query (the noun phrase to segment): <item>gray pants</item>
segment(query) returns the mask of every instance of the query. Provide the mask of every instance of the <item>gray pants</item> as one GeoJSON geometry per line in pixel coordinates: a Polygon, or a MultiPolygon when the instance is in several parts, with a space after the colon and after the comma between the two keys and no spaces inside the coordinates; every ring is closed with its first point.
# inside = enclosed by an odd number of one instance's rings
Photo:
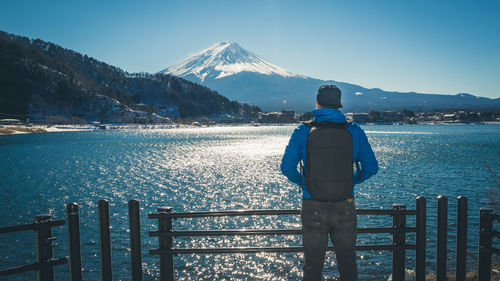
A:
{"type": "Polygon", "coordinates": [[[339,273],[341,281],[357,281],[357,276],[356,249],[355,251],[356,238],[357,216],[354,202],[343,201],[337,202],[323,202],[310,199],[303,199],[301,218],[302,222],[304,255],[305,262],[304,269],[304,281],[316,281],[322,279],[322,273],[328,242],[328,235],[329,235],[335,250],[339,273]]]}

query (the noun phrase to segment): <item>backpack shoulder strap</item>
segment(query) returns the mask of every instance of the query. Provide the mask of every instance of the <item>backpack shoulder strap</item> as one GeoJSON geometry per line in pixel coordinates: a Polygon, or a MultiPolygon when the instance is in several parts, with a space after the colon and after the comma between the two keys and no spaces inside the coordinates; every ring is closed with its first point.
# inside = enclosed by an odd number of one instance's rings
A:
{"type": "Polygon", "coordinates": [[[330,121],[327,121],[319,123],[319,126],[326,127],[336,128],[341,129],[346,129],[351,123],[348,122],[340,123],[330,121]]]}
{"type": "Polygon", "coordinates": [[[301,122],[310,128],[317,127],[328,127],[347,128],[351,123],[352,125],[352,122],[338,123],[329,121],[321,122],[317,122],[315,120],[311,120],[307,121],[301,122]]]}
{"type": "Polygon", "coordinates": [[[317,122],[313,120],[311,120],[307,121],[301,122],[310,128],[317,127],[318,125],[318,123],[317,122]]]}

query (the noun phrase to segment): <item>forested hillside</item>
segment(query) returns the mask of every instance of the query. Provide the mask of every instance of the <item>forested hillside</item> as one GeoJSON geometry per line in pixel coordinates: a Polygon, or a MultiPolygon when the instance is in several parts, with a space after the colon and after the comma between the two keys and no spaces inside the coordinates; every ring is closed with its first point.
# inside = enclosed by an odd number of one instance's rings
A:
{"type": "Polygon", "coordinates": [[[88,121],[119,122],[132,122],[138,117],[147,118],[151,120],[165,120],[169,118],[207,116],[229,114],[245,116],[255,114],[261,109],[232,101],[205,87],[171,75],[132,74],[87,56],[51,43],[10,34],[0,31],[0,109],[1,117],[20,116],[41,121],[51,116],[82,119],[88,121]]]}

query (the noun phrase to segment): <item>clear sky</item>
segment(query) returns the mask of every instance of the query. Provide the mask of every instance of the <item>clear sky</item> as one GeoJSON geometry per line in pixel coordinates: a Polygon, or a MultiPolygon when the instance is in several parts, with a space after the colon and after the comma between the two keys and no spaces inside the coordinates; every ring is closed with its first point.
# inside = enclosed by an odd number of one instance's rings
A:
{"type": "Polygon", "coordinates": [[[234,0],[222,1],[213,0],[111,1],[11,0],[0,3],[0,29],[7,32],[52,42],[119,67],[129,72],[157,72],[182,60],[220,41],[235,41],[246,49],[277,65],[299,74],[322,79],[330,79],[357,84],[369,88],[381,88],[386,90],[449,94],[465,93],[494,98],[500,98],[500,1],[401,1],[368,0],[350,1],[234,0]]]}

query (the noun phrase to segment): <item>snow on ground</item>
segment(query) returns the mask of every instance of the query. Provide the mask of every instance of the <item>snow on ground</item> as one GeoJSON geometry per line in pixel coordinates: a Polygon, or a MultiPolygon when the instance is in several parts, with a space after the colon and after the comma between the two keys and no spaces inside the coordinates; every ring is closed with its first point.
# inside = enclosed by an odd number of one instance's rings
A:
{"type": "Polygon", "coordinates": [[[58,132],[79,131],[87,131],[94,130],[95,127],[90,125],[74,125],[52,126],[27,126],[17,125],[15,126],[0,126],[0,135],[17,134],[41,133],[50,132],[58,132]]]}

